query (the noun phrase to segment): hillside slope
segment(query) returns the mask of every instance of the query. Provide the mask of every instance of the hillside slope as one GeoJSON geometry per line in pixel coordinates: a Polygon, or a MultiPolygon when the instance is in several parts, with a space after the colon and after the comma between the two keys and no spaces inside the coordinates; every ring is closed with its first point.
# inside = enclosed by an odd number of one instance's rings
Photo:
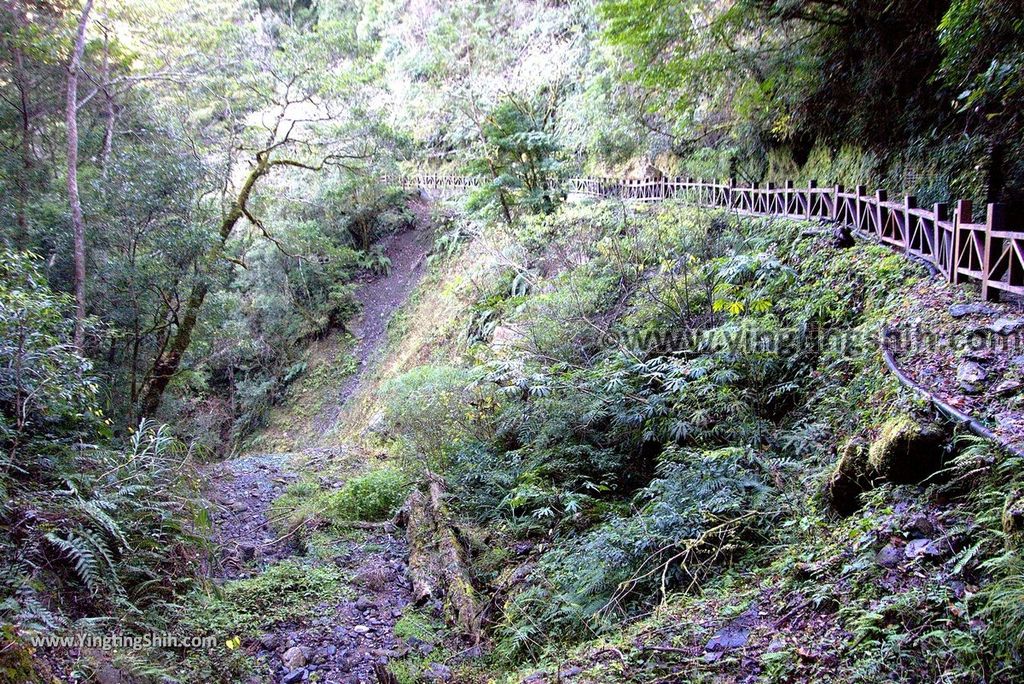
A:
{"type": "MultiPolygon", "coordinates": [[[[979,664],[990,682],[1013,680],[1012,649],[1016,555],[1003,555],[1002,509],[1019,471],[1013,459],[941,422],[888,372],[877,349],[881,326],[936,321],[948,354],[913,370],[948,386],[972,332],[997,317],[1019,315],[1013,304],[992,308],[966,325],[949,313],[951,304],[976,301],[976,293],[930,281],[925,270],[886,248],[865,244],[844,250],[799,222],[746,219],[674,205],[656,207],[600,202],[565,206],[553,216],[527,219],[513,231],[499,224],[474,225],[456,214],[465,243],[453,256],[433,259],[430,272],[397,319],[379,373],[355,395],[348,414],[348,435],[415,474],[425,466],[446,475],[478,589],[486,597],[487,655],[454,669],[458,681],[745,681],[935,679],[972,681],[979,664]]],[[[439,658],[417,656],[401,672],[426,672],[438,658],[446,669],[458,648],[438,635],[439,658]]],[[[990,415],[1019,415],[1015,396],[989,392],[990,415]]],[[[1018,372],[993,368],[990,388],[1018,372]]]]}

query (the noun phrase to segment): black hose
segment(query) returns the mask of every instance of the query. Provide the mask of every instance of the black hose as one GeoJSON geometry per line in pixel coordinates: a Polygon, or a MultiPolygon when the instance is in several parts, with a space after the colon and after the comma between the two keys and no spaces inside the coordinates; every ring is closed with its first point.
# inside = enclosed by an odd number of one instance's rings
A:
{"type": "Polygon", "coordinates": [[[998,436],[974,418],[950,405],[928,390],[907,376],[898,366],[883,336],[881,347],[883,359],[888,367],[902,384],[914,391],[923,398],[927,400],[940,412],[956,423],[964,425],[973,433],[997,444],[1006,451],[1024,460],[1024,450],[1014,446],[998,436]]]}
{"type": "MultiPolygon", "coordinates": [[[[985,439],[992,441],[1008,452],[1020,458],[1024,458],[1024,450],[1010,444],[998,436],[973,417],[957,409],[917,383],[908,376],[899,368],[891,351],[887,345],[884,334],[881,343],[881,348],[883,359],[890,370],[903,385],[911,389],[934,406],[941,413],[954,422],[965,426],[973,433],[985,439]]],[[[927,268],[932,276],[938,275],[938,270],[932,263],[924,259],[908,254],[907,256],[927,268]]],[[[858,230],[853,230],[853,234],[860,239],[878,243],[872,237],[858,230]]]]}

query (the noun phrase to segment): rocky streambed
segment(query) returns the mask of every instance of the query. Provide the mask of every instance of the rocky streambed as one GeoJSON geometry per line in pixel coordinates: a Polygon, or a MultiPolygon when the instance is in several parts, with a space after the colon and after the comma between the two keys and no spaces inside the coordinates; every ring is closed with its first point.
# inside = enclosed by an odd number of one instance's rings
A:
{"type": "MultiPolygon", "coordinates": [[[[276,532],[271,516],[271,504],[299,474],[292,468],[292,454],[258,454],[212,465],[207,473],[207,491],[219,510],[214,516],[215,538],[220,548],[220,569],[216,572],[225,583],[255,577],[277,563],[296,562],[314,567],[330,565],[349,581],[336,598],[311,605],[307,615],[277,622],[268,618],[264,634],[256,641],[242,646],[271,673],[272,681],[288,684],[311,680],[328,684],[352,684],[378,681],[376,669],[417,649],[429,649],[431,645],[414,638],[403,640],[395,636],[394,626],[412,601],[406,565],[407,549],[403,535],[374,530],[355,530],[330,544],[329,553],[308,554],[301,535],[276,532]]],[[[252,678],[252,684],[267,681],[265,675],[252,678]]]]}

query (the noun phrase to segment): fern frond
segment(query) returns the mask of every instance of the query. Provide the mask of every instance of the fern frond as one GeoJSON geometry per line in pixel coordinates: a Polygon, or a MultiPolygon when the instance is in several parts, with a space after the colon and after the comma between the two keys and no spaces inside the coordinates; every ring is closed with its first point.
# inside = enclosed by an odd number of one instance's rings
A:
{"type": "Polygon", "coordinates": [[[102,578],[99,563],[93,551],[89,542],[69,533],[68,538],[63,538],[52,532],[45,535],[45,539],[72,561],[75,572],[94,596],[98,594],[102,585],[102,578]]]}

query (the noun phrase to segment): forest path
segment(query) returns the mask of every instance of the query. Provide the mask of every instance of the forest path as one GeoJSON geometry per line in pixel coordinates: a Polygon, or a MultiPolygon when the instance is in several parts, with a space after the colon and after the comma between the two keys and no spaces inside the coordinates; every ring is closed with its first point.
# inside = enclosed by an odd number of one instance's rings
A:
{"type": "Polygon", "coordinates": [[[386,339],[387,326],[393,315],[410,294],[424,273],[427,256],[433,245],[429,202],[418,198],[408,205],[416,218],[416,228],[394,236],[385,243],[385,253],[392,265],[386,276],[370,278],[355,293],[361,307],[361,314],[349,329],[358,341],[354,354],[358,363],[357,370],[343,381],[332,398],[324,404],[313,418],[313,429],[322,436],[332,432],[347,400],[354,394],[367,370],[372,367],[386,339]]]}
{"type": "MultiPolygon", "coordinates": [[[[213,537],[220,551],[220,576],[223,582],[253,577],[286,560],[339,572],[346,578],[338,598],[312,603],[304,613],[261,625],[265,632],[254,642],[241,647],[266,665],[263,673],[252,678],[251,683],[271,681],[291,684],[312,679],[325,683],[352,684],[376,681],[374,667],[404,654],[410,648],[397,640],[393,628],[412,598],[406,574],[407,547],[404,539],[383,530],[354,530],[309,553],[300,534],[285,532],[274,518],[272,503],[293,483],[312,480],[329,491],[343,487],[343,476],[326,476],[328,463],[346,458],[346,445],[321,446],[321,440],[313,440],[315,445],[288,452],[253,453],[212,465],[205,471],[207,495],[216,506],[213,537]]],[[[336,387],[323,388],[324,400],[310,418],[313,433],[322,438],[333,431],[345,405],[381,352],[390,318],[409,295],[424,272],[426,257],[432,245],[428,202],[417,199],[409,205],[416,217],[416,228],[391,237],[384,246],[392,267],[386,275],[366,278],[356,293],[363,310],[351,330],[357,341],[353,353],[359,365],[336,387]]]]}

